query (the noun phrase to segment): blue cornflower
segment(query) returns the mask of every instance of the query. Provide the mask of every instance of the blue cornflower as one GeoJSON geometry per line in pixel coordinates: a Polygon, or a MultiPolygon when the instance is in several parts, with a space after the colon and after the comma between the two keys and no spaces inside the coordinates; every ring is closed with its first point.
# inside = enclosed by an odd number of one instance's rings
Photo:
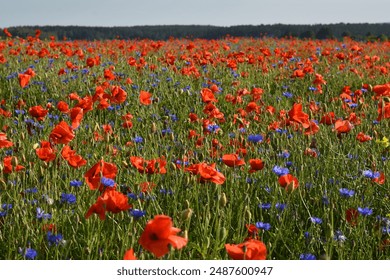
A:
{"type": "Polygon", "coordinates": [[[70,193],[69,194],[65,193],[62,193],[61,196],[61,202],[63,203],[72,204],[76,203],[76,196],[70,193]]]}
{"type": "Polygon", "coordinates": [[[8,210],[12,209],[13,205],[11,204],[7,204],[5,203],[1,205],[1,208],[4,210],[8,210]]]}
{"type": "Polygon", "coordinates": [[[263,136],[259,134],[253,135],[252,134],[248,136],[248,141],[254,143],[259,143],[263,141],[263,136]]]}
{"type": "Polygon", "coordinates": [[[315,224],[321,224],[322,223],[322,219],[317,217],[310,217],[311,222],[315,224]]]}
{"type": "Polygon", "coordinates": [[[63,239],[63,238],[62,234],[57,234],[57,235],[52,233],[51,231],[48,231],[47,236],[47,238],[49,245],[58,245],[63,239]]]}
{"type": "Polygon", "coordinates": [[[260,222],[256,222],[255,225],[258,229],[262,229],[267,231],[271,229],[271,225],[268,223],[260,222]]]}
{"type": "Polygon", "coordinates": [[[31,260],[36,258],[37,254],[36,250],[35,250],[31,248],[27,248],[24,253],[24,257],[27,259],[31,259],[31,260]]]}
{"type": "Polygon", "coordinates": [[[235,138],[235,133],[231,132],[227,135],[231,138],[235,138]]]}
{"type": "Polygon", "coordinates": [[[138,198],[138,196],[136,194],[132,193],[128,193],[127,196],[132,199],[135,200],[139,199],[138,198]]]}
{"type": "Polygon", "coordinates": [[[342,242],[346,241],[347,238],[345,236],[342,232],[342,231],[339,230],[335,232],[334,237],[333,237],[335,241],[342,242]]]}
{"type": "Polygon", "coordinates": [[[373,210],[367,207],[364,208],[358,207],[358,212],[363,216],[367,216],[372,215],[373,211],[373,210]]]}
{"type": "Polygon", "coordinates": [[[52,215],[48,213],[45,213],[42,209],[38,207],[37,209],[36,207],[36,218],[39,219],[51,219],[52,215]]]}
{"type": "Polygon", "coordinates": [[[106,187],[114,187],[115,185],[115,181],[112,179],[104,177],[101,178],[101,183],[106,187]]]}
{"type": "Polygon", "coordinates": [[[275,165],[272,170],[276,175],[280,177],[280,176],[285,175],[289,173],[289,169],[287,168],[285,168],[275,165]]]}
{"type": "Polygon", "coordinates": [[[276,203],[275,206],[275,208],[281,211],[285,210],[285,209],[287,206],[287,204],[283,203],[276,203]]]}
{"type": "Polygon", "coordinates": [[[259,208],[267,210],[271,208],[271,203],[263,203],[258,205],[259,208]]]}
{"type": "Polygon", "coordinates": [[[142,143],[143,142],[143,138],[141,136],[137,136],[133,138],[133,142],[138,143],[142,143]]]}
{"type": "Polygon", "coordinates": [[[293,94],[289,92],[283,92],[283,96],[288,98],[292,98],[293,96],[293,94]]]}
{"type": "Polygon", "coordinates": [[[210,124],[207,126],[207,130],[210,132],[216,133],[219,129],[220,127],[218,125],[214,124],[210,124]]]}
{"type": "Polygon", "coordinates": [[[382,227],[382,234],[387,235],[385,234],[390,235],[390,226],[386,226],[388,227],[382,227]]]}
{"type": "Polygon", "coordinates": [[[344,197],[348,198],[353,196],[355,193],[355,191],[354,190],[350,190],[346,188],[340,188],[339,191],[341,196],[344,197]]]}
{"type": "Polygon", "coordinates": [[[303,253],[302,255],[301,253],[299,259],[302,260],[315,260],[317,259],[315,255],[308,253],[303,253]]]}
{"type": "Polygon", "coordinates": [[[162,132],[162,135],[170,134],[174,132],[169,128],[166,129],[164,129],[160,132],[162,132]]]}
{"type": "Polygon", "coordinates": [[[130,215],[134,217],[136,219],[138,219],[144,216],[145,216],[146,212],[146,211],[141,210],[137,209],[131,209],[130,211],[130,215]]]}
{"type": "Polygon", "coordinates": [[[367,178],[373,179],[381,177],[380,176],[380,172],[374,172],[370,170],[364,170],[363,172],[363,176],[365,176],[367,178]]]}
{"type": "Polygon", "coordinates": [[[82,186],[83,182],[81,181],[76,180],[72,180],[71,182],[70,180],[70,186],[73,187],[78,187],[82,186]]]}
{"type": "Polygon", "coordinates": [[[290,153],[288,151],[284,151],[281,153],[277,155],[280,157],[286,159],[290,157],[290,153]]]}

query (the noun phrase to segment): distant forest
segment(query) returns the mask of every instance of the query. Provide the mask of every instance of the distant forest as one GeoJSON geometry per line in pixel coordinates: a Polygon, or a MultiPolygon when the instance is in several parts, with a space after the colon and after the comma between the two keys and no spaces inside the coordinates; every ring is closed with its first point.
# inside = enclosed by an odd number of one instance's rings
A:
{"type": "MultiPolygon", "coordinates": [[[[144,26],[118,27],[98,27],[76,26],[28,26],[8,27],[9,32],[14,36],[25,38],[29,36],[34,36],[37,29],[41,30],[41,38],[44,39],[53,36],[59,40],[93,40],[128,39],[139,39],[166,40],[170,38],[186,38],[193,39],[197,38],[208,39],[216,39],[223,38],[227,36],[240,37],[251,37],[255,38],[264,36],[277,38],[288,37],[293,37],[305,39],[325,39],[329,38],[340,39],[346,36],[356,40],[389,40],[390,36],[390,23],[371,24],[365,23],[354,24],[342,23],[335,24],[295,25],[278,24],[268,25],[241,25],[226,27],[206,25],[166,25],[144,26]]],[[[0,36],[4,36],[3,32],[0,36]]]]}

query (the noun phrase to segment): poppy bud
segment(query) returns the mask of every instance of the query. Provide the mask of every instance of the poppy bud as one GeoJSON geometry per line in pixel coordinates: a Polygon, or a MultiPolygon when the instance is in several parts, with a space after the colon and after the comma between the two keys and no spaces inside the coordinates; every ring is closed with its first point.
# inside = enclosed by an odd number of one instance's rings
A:
{"type": "Polygon", "coordinates": [[[155,123],[153,121],[152,125],[151,130],[152,133],[156,133],[157,132],[157,128],[155,123]]]}
{"type": "Polygon", "coordinates": [[[182,211],[181,216],[182,219],[185,220],[189,220],[191,217],[193,213],[193,210],[190,208],[185,209],[187,210],[182,211]]]}
{"type": "Polygon", "coordinates": [[[227,198],[225,193],[223,192],[221,195],[219,202],[220,207],[225,207],[227,203],[227,198]]]}
{"type": "Polygon", "coordinates": [[[222,238],[220,239],[224,240],[227,236],[228,233],[225,227],[222,227],[221,232],[221,233],[222,238]]]}
{"type": "Polygon", "coordinates": [[[245,219],[250,220],[251,220],[251,216],[252,216],[250,211],[246,205],[245,207],[245,219]]]}
{"type": "Polygon", "coordinates": [[[185,230],[183,236],[184,239],[188,240],[188,232],[189,231],[185,230]]]}
{"type": "Polygon", "coordinates": [[[15,166],[17,166],[19,164],[18,161],[17,157],[12,157],[14,167],[15,166]]]}

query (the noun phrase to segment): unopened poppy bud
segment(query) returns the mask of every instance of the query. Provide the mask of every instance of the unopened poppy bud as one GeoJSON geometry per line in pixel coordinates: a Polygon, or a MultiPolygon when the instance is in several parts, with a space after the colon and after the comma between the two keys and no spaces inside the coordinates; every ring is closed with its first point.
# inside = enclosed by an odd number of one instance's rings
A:
{"type": "Polygon", "coordinates": [[[219,202],[219,204],[221,207],[225,207],[227,203],[227,198],[225,193],[223,192],[221,195],[219,202]]]}
{"type": "Polygon", "coordinates": [[[16,166],[19,164],[17,157],[12,157],[13,165],[16,166]]]}
{"type": "Polygon", "coordinates": [[[222,240],[224,240],[226,238],[228,233],[225,227],[222,227],[221,232],[222,240]]]}
{"type": "Polygon", "coordinates": [[[322,260],[330,260],[330,258],[327,254],[323,254],[321,255],[320,255],[319,259],[322,260]]]}
{"type": "Polygon", "coordinates": [[[189,220],[191,217],[193,213],[193,210],[190,208],[185,209],[187,210],[182,211],[181,216],[183,220],[189,220]]]}
{"type": "Polygon", "coordinates": [[[183,236],[184,239],[188,240],[188,232],[189,231],[185,230],[183,236]]]}
{"type": "Polygon", "coordinates": [[[251,216],[252,216],[250,211],[246,205],[245,207],[245,217],[247,220],[251,220],[251,216]]]}
{"type": "Polygon", "coordinates": [[[151,131],[152,133],[156,133],[157,132],[157,128],[155,123],[152,123],[151,131]]]}

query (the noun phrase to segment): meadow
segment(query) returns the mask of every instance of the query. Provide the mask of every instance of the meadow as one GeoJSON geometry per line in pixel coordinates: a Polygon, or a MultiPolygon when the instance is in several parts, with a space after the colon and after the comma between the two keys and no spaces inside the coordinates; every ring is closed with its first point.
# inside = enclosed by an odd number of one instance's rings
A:
{"type": "Polygon", "coordinates": [[[347,38],[342,41],[227,37],[221,40],[175,39],[164,41],[140,40],[74,41],[53,38],[40,40],[40,32],[26,38],[15,38],[6,30],[0,43],[0,259],[101,260],[139,259],[198,260],[258,259],[279,260],[315,259],[350,260],[390,260],[389,140],[390,136],[390,42],[357,42],[347,38]]]}

